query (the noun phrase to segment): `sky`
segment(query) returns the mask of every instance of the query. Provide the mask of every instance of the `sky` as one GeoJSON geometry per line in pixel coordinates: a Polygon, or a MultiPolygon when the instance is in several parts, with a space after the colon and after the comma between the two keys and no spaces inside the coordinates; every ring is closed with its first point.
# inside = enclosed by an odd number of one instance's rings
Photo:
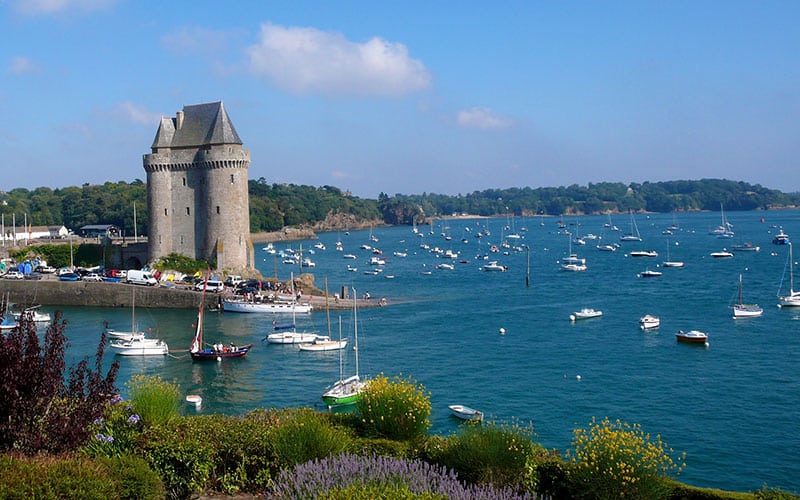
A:
{"type": "Polygon", "coordinates": [[[787,192],[800,192],[800,1],[534,1],[270,1],[0,0],[0,192],[15,188],[60,187],[146,179],[141,156],[149,153],[161,116],[173,117],[183,106],[221,100],[251,157],[249,178],[273,182],[336,187],[362,197],[377,199],[379,194],[464,194],[491,188],[540,187],[712,178],[743,181],[787,192]]]}

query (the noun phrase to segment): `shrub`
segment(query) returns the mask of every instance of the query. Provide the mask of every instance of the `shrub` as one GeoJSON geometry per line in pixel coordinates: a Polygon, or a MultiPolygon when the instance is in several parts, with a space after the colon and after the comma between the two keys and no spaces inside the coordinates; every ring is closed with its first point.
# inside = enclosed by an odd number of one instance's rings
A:
{"type": "Polygon", "coordinates": [[[778,489],[774,488],[770,488],[765,484],[761,489],[757,490],[754,494],[755,500],[796,500],[800,497],[791,493],[778,489]]]}
{"type": "Polygon", "coordinates": [[[612,423],[607,417],[598,423],[593,417],[590,429],[576,429],[573,434],[572,449],[566,455],[574,465],[570,470],[570,480],[582,496],[601,499],[622,498],[665,498],[670,490],[663,479],[671,473],[679,473],[683,466],[682,462],[685,454],[680,456],[677,464],[670,455],[674,450],[668,448],[658,435],[652,441],[649,434],[644,433],[638,424],[633,425],[617,421],[612,423]]]}
{"type": "Polygon", "coordinates": [[[526,464],[525,481],[525,489],[555,500],[570,499],[575,497],[569,480],[571,463],[563,461],[556,450],[542,453],[536,453],[530,456],[526,464]]]}
{"type": "Polygon", "coordinates": [[[524,427],[517,423],[506,424],[488,423],[481,425],[477,423],[471,423],[463,426],[458,433],[447,437],[440,450],[432,457],[436,462],[456,471],[461,479],[472,484],[490,484],[521,488],[524,482],[527,460],[535,453],[543,453],[543,449],[533,441],[533,430],[531,426],[524,427]]]}
{"type": "Polygon", "coordinates": [[[257,491],[265,489],[276,467],[269,451],[267,426],[260,422],[244,419],[219,415],[178,417],[164,424],[149,429],[141,436],[140,449],[151,465],[160,475],[169,494],[174,497],[184,497],[196,491],[219,491],[229,494],[241,491],[257,491]]]}
{"type": "Polygon", "coordinates": [[[492,487],[464,486],[458,479],[455,473],[443,467],[416,460],[408,460],[385,457],[345,454],[338,456],[315,460],[297,466],[292,470],[283,470],[267,496],[300,499],[328,498],[332,499],[355,498],[396,498],[392,493],[398,493],[400,498],[490,499],[528,498],[528,495],[518,495],[508,489],[496,489],[492,487]],[[384,491],[387,496],[380,496],[384,491]]]}
{"type": "Polygon", "coordinates": [[[193,274],[200,270],[212,269],[216,267],[213,262],[210,264],[203,259],[197,260],[175,253],[172,253],[157,260],[153,265],[154,268],[161,271],[170,270],[174,270],[186,274],[193,274]]]}
{"type": "Polygon", "coordinates": [[[91,456],[119,457],[133,452],[135,440],[144,427],[139,415],[134,412],[132,404],[124,402],[121,397],[116,396],[108,403],[104,415],[93,422],[90,428],[91,436],[87,445],[83,447],[83,452],[91,456]]]}
{"type": "Polygon", "coordinates": [[[163,483],[156,472],[152,470],[143,458],[127,455],[113,458],[98,459],[108,470],[111,477],[115,479],[118,491],[118,498],[123,499],[139,500],[162,499],[165,495],[163,483]]]}
{"type": "Polygon", "coordinates": [[[163,490],[156,474],[148,468],[143,460],[135,458],[93,460],[79,457],[61,456],[43,456],[32,458],[2,456],[0,463],[0,497],[12,499],[43,498],[95,498],[150,499],[163,498],[163,490]]]}
{"type": "Polygon", "coordinates": [[[102,415],[109,395],[116,392],[114,385],[119,365],[117,361],[112,364],[105,377],[102,376],[105,335],[101,336],[95,358],[95,370],[91,369],[85,358],[71,368],[66,381],[64,354],[68,342],[65,334],[66,324],[60,311],[56,311],[52,324],[48,327],[44,336],[44,345],[40,345],[35,323],[24,315],[18,328],[0,336],[0,450],[14,449],[29,454],[45,451],[56,453],[77,449],[88,440],[90,423],[102,415]]]}
{"type": "Polygon", "coordinates": [[[166,382],[159,376],[153,376],[135,375],[127,384],[130,399],[135,410],[145,425],[155,425],[164,423],[179,415],[181,400],[179,386],[175,383],[166,382]]]}
{"type": "Polygon", "coordinates": [[[367,434],[398,440],[410,440],[424,436],[430,426],[429,418],[431,409],[430,396],[425,391],[424,387],[414,382],[409,378],[404,379],[398,376],[391,381],[383,375],[369,381],[356,404],[367,434]]]}
{"type": "Polygon", "coordinates": [[[302,408],[291,412],[285,412],[279,424],[270,431],[270,448],[280,468],[289,467],[317,458],[326,457],[333,454],[338,454],[348,449],[352,442],[352,437],[344,430],[333,426],[328,420],[326,415],[309,409],[302,408]]]}

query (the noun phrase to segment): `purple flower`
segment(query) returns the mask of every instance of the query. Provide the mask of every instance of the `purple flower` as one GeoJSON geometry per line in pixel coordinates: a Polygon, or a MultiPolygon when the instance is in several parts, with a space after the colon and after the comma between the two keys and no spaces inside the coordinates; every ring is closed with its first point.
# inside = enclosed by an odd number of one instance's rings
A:
{"type": "Polygon", "coordinates": [[[114,404],[124,401],[121,395],[117,394],[118,395],[114,395],[111,399],[111,403],[114,404]]]}
{"type": "Polygon", "coordinates": [[[113,436],[107,435],[109,436],[107,436],[103,434],[99,433],[94,436],[94,437],[97,441],[109,443],[113,443],[114,440],[113,436]]]}
{"type": "Polygon", "coordinates": [[[139,422],[140,420],[140,418],[138,414],[133,414],[128,418],[127,423],[130,424],[135,424],[139,422]]]}
{"type": "Polygon", "coordinates": [[[93,422],[95,424],[93,425],[98,425],[98,426],[102,424],[103,422],[103,418],[99,417],[97,418],[95,418],[93,422]]]}

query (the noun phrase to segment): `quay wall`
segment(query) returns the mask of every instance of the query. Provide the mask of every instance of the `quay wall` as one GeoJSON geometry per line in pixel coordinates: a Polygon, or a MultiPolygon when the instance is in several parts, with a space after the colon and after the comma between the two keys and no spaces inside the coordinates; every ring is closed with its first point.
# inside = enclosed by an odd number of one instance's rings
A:
{"type": "MultiPolygon", "coordinates": [[[[156,308],[176,308],[189,309],[198,307],[201,296],[200,292],[189,290],[161,287],[152,287],[119,283],[93,282],[64,282],[56,280],[41,280],[37,281],[0,279],[0,292],[4,296],[8,293],[10,302],[22,304],[32,304],[99,307],[131,307],[134,288],[137,306],[156,308]]],[[[218,307],[221,297],[217,294],[206,294],[206,307],[212,309],[218,307]]]]}

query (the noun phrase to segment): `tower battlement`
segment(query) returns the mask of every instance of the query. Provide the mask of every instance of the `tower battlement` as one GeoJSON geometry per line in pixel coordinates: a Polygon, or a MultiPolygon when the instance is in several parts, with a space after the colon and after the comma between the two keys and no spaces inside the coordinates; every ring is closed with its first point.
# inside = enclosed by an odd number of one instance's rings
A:
{"type": "Polygon", "coordinates": [[[150,216],[148,257],[150,261],[172,253],[216,263],[218,269],[252,268],[254,264],[254,250],[249,235],[248,171],[251,154],[246,150],[221,102],[185,106],[174,118],[162,117],[151,148],[152,153],[143,155],[143,166],[147,176],[148,207],[150,216]]]}

